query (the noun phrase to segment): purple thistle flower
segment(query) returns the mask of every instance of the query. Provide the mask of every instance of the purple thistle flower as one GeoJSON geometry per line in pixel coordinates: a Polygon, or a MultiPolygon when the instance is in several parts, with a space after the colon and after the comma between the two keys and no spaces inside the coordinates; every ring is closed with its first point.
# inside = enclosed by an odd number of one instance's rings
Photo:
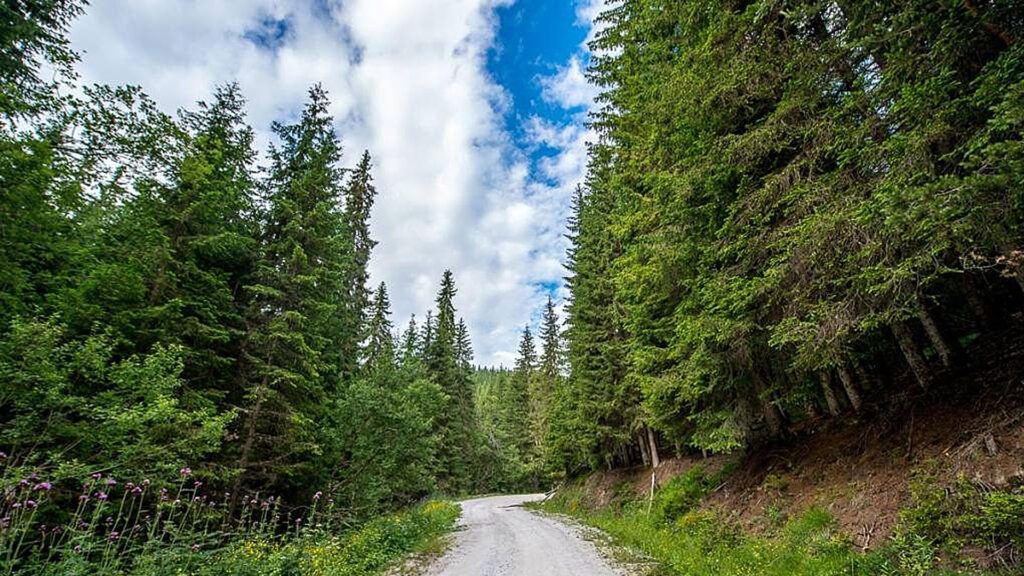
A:
{"type": "Polygon", "coordinates": [[[39,479],[38,474],[34,473],[33,473],[29,476],[29,480],[34,482],[38,480],[39,479]]]}
{"type": "Polygon", "coordinates": [[[133,496],[137,496],[141,494],[142,494],[143,491],[141,487],[135,486],[137,487],[132,488],[130,492],[133,496]]]}
{"type": "Polygon", "coordinates": [[[12,504],[12,509],[18,509],[22,508],[22,505],[23,504],[15,502],[17,503],[12,504]]]}
{"type": "Polygon", "coordinates": [[[95,494],[95,496],[100,500],[105,500],[109,497],[108,496],[105,492],[100,491],[95,494]]]}
{"type": "Polygon", "coordinates": [[[114,531],[110,533],[109,538],[111,540],[118,540],[120,536],[119,532],[115,531],[114,531]]]}
{"type": "Polygon", "coordinates": [[[51,533],[59,534],[62,530],[62,527],[58,525],[52,526],[51,533]]]}
{"type": "Polygon", "coordinates": [[[102,478],[102,474],[97,472],[92,474],[91,477],[94,480],[99,480],[102,478]]]}
{"type": "Polygon", "coordinates": [[[194,488],[198,488],[202,486],[204,484],[200,481],[195,481],[193,482],[194,488]]]}
{"type": "Polygon", "coordinates": [[[32,509],[36,508],[37,505],[35,501],[31,500],[27,500],[24,504],[25,508],[28,509],[32,509]]]}
{"type": "Polygon", "coordinates": [[[148,487],[151,483],[151,481],[147,478],[142,481],[142,485],[148,487]]]}
{"type": "Polygon", "coordinates": [[[88,501],[89,497],[87,494],[80,494],[78,498],[79,501],[88,501]]]}
{"type": "Polygon", "coordinates": [[[130,482],[127,482],[125,486],[126,488],[126,489],[130,490],[135,487],[134,483],[130,482]]]}
{"type": "Polygon", "coordinates": [[[194,552],[198,552],[200,549],[200,545],[198,544],[194,544],[191,546],[191,550],[194,552]]]}
{"type": "Polygon", "coordinates": [[[81,545],[77,545],[74,547],[74,551],[77,553],[83,552],[82,551],[82,547],[81,545]]]}
{"type": "Polygon", "coordinates": [[[114,478],[110,478],[104,483],[108,486],[115,486],[117,483],[115,479],[114,478]]]}
{"type": "Polygon", "coordinates": [[[179,470],[179,472],[182,477],[187,477],[191,475],[192,471],[190,468],[186,467],[183,468],[179,470]]]}
{"type": "Polygon", "coordinates": [[[44,481],[37,484],[33,487],[33,490],[39,492],[46,492],[52,490],[52,484],[44,481]]]}
{"type": "Polygon", "coordinates": [[[194,502],[198,502],[201,501],[201,498],[197,496],[195,496],[192,501],[194,502]]]}
{"type": "Polygon", "coordinates": [[[19,481],[18,485],[21,487],[27,487],[32,483],[27,479],[23,479],[19,481]]]}
{"type": "Polygon", "coordinates": [[[322,497],[322,493],[321,491],[317,491],[313,496],[313,499],[316,500],[320,500],[322,497]]]}

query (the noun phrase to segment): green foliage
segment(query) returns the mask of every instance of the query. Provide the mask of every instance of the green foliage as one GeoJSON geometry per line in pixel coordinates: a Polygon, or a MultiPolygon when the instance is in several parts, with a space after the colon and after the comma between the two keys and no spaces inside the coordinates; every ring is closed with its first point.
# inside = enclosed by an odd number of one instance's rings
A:
{"type": "Polygon", "coordinates": [[[844,409],[827,382],[840,382],[852,408],[860,409],[858,382],[893,375],[909,366],[922,384],[929,383],[931,364],[950,361],[940,342],[989,328],[983,321],[965,327],[963,304],[971,299],[1003,307],[1019,294],[1022,281],[1022,109],[1024,8],[1018,0],[983,2],[730,2],[619,0],[601,14],[589,76],[602,90],[592,122],[600,137],[590,151],[587,181],[576,196],[569,225],[567,334],[570,375],[554,400],[549,427],[549,461],[564,472],[637,462],[637,436],[650,425],[666,443],[722,453],[785,432],[786,417],[844,409]],[[915,341],[927,335],[930,347],[915,341]]]}

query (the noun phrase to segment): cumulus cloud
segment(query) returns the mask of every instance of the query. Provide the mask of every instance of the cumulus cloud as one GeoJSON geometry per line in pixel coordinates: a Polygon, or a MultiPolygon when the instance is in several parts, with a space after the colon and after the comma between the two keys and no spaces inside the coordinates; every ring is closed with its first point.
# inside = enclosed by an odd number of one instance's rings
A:
{"type": "MultiPolygon", "coordinates": [[[[588,133],[577,120],[560,126],[534,118],[527,121],[534,139],[558,151],[535,165],[512,144],[502,122],[511,97],[486,74],[486,53],[494,44],[497,25],[495,9],[508,0],[344,0],[108,0],[93,3],[72,29],[72,44],[83,53],[82,82],[141,85],[166,110],[192,106],[197,100],[208,99],[217,84],[237,80],[249,100],[249,117],[263,147],[270,143],[269,123],[294,118],[304,103],[308,86],[320,81],[329,92],[350,163],[366,147],[373,155],[379,195],[372,218],[373,235],[379,242],[370,267],[374,281],[386,281],[392,294],[396,324],[431,307],[442,270],[453,269],[460,290],[456,304],[469,325],[480,364],[511,364],[521,324],[539,309],[552,286],[560,290],[565,242],[561,235],[572,189],[584,172],[588,133]]],[[[544,82],[546,96],[568,107],[586,108],[593,94],[582,84],[582,61],[575,57],[544,82]]]]}

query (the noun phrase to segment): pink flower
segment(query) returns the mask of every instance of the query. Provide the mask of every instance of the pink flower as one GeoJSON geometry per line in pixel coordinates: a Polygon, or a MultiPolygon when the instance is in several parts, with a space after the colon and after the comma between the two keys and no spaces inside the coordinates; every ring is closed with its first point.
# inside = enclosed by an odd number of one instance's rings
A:
{"type": "Polygon", "coordinates": [[[120,536],[119,532],[115,531],[114,531],[110,533],[109,538],[111,540],[118,540],[120,536]]]}
{"type": "Polygon", "coordinates": [[[105,500],[109,497],[108,496],[105,492],[100,491],[95,494],[95,496],[100,500],[105,500]]]}
{"type": "Polygon", "coordinates": [[[194,552],[198,552],[200,549],[200,545],[196,544],[194,544],[191,546],[191,550],[194,552]]]}
{"type": "Polygon", "coordinates": [[[39,492],[46,492],[52,490],[52,484],[44,481],[37,484],[33,487],[33,490],[39,492]]]}
{"type": "Polygon", "coordinates": [[[115,479],[111,478],[110,478],[104,483],[108,486],[115,486],[117,483],[115,479]]]}
{"type": "Polygon", "coordinates": [[[313,499],[316,500],[320,500],[322,497],[322,493],[321,491],[317,491],[313,496],[313,499]]]}
{"type": "Polygon", "coordinates": [[[190,468],[186,467],[183,468],[179,470],[179,472],[182,477],[188,477],[192,472],[190,468]]]}
{"type": "Polygon", "coordinates": [[[36,508],[37,504],[35,501],[31,500],[27,500],[24,504],[25,508],[28,509],[32,509],[36,508]]]}
{"type": "Polygon", "coordinates": [[[102,478],[102,474],[100,473],[93,473],[90,477],[94,480],[99,480],[102,478]]]}

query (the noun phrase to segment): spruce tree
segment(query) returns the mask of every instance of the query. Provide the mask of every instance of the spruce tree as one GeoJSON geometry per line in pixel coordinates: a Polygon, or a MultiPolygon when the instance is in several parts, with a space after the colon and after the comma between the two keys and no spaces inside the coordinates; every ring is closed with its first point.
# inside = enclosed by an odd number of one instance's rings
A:
{"type": "Polygon", "coordinates": [[[296,125],[273,124],[281,145],[271,148],[271,166],[266,184],[268,209],[264,235],[263,259],[256,274],[256,283],[248,287],[256,300],[250,309],[249,330],[244,378],[247,403],[241,429],[238,466],[242,471],[239,481],[282,484],[289,477],[294,490],[311,490],[333,464],[320,460],[326,457],[324,445],[334,442],[332,400],[338,397],[344,354],[339,343],[356,337],[343,332],[347,274],[351,264],[352,247],[342,209],[341,146],[329,115],[327,94],[317,85],[309,91],[309,101],[296,125]]]}

